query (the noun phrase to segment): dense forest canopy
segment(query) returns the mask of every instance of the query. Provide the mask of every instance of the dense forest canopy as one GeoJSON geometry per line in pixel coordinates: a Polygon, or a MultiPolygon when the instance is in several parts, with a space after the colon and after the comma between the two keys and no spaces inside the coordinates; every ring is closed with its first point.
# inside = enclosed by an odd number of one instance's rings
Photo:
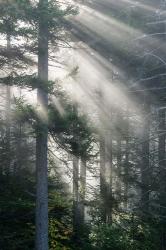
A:
{"type": "Polygon", "coordinates": [[[126,250],[166,250],[166,84],[166,0],[65,0],[0,0],[0,157],[0,249],[5,250],[126,250]]]}

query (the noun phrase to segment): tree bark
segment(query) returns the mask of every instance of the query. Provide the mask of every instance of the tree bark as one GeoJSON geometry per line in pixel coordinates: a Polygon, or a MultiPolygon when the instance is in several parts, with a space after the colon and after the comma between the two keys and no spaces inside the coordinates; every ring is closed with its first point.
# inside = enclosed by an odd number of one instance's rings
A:
{"type": "Polygon", "coordinates": [[[149,143],[150,137],[149,139],[150,127],[150,103],[146,102],[144,106],[144,115],[142,139],[142,155],[141,174],[141,180],[142,190],[141,197],[142,209],[144,214],[147,214],[149,209],[149,188],[150,182],[149,184],[150,178],[150,169],[149,156],[150,150],[149,143]]]}
{"type": "Polygon", "coordinates": [[[112,221],[112,142],[109,132],[106,136],[101,135],[100,142],[100,188],[101,198],[102,208],[101,206],[102,218],[103,222],[110,224],[112,221]]]}
{"type": "MultiPolygon", "coordinates": [[[[47,146],[48,134],[47,117],[48,99],[48,95],[47,91],[44,91],[40,85],[37,91],[37,99],[40,119],[38,126],[36,141],[36,183],[37,187],[36,194],[36,250],[48,250],[48,191],[47,168],[47,146]]],[[[38,47],[38,77],[41,82],[48,82],[48,25],[47,20],[43,17],[41,13],[47,9],[48,0],[39,0],[39,11],[41,15],[39,18],[39,24],[38,47]]]]}
{"type": "Polygon", "coordinates": [[[80,222],[82,226],[84,225],[85,209],[85,202],[86,186],[86,161],[82,156],[81,158],[80,173],[80,222]]]}
{"type": "Polygon", "coordinates": [[[113,205],[112,192],[112,141],[111,132],[108,132],[106,136],[105,143],[106,143],[105,154],[106,173],[106,179],[107,195],[105,203],[106,207],[106,223],[108,224],[112,223],[112,209],[113,205]]]}
{"type": "Polygon", "coordinates": [[[125,132],[126,140],[125,156],[125,167],[124,172],[125,176],[124,191],[124,206],[127,211],[128,207],[128,191],[129,183],[128,185],[129,171],[129,112],[127,109],[126,116],[126,134],[125,132]]]}
{"type": "Polygon", "coordinates": [[[100,142],[100,187],[101,203],[101,211],[102,221],[106,223],[106,217],[107,219],[106,211],[106,207],[105,202],[107,198],[107,189],[106,178],[106,174],[105,157],[105,139],[103,135],[101,135],[100,142]]]}
{"type": "Polygon", "coordinates": [[[166,192],[166,182],[165,184],[166,178],[166,157],[165,146],[166,136],[165,117],[165,108],[159,110],[159,156],[158,154],[159,160],[159,181],[160,179],[159,186],[160,190],[159,199],[160,208],[161,224],[161,244],[160,249],[162,250],[166,250],[166,234],[165,230],[166,224],[165,220],[166,212],[166,196],[165,198],[166,192]]]}
{"type": "Polygon", "coordinates": [[[117,192],[119,201],[121,201],[121,195],[122,189],[121,180],[122,182],[121,177],[121,169],[122,171],[121,167],[121,163],[122,159],[120,158],[122,158],[121,153],[121,136],[118,131],[117,140],[117,172],[118,176],[116,177],[118,177],[117,184],[117,192]]]}
{"type": "MultiPolygon", "coordinates": [[[[7,151],[6,160],[6,167],[5,171],[8,176],[10,174],[11,158],[11,127],[11,96],[11,88],[8,84],[6,87],[6,153],[7,151]]],[[[9,52],[10,48],[10,36],[11,35],[7,34],[7,49],[9,52]]]]}
{"type": "Polygon", "coordinates": [[[78,205],[79,201],[79,160],[77,156],[73,155],[73,228],[75,233],[75,237],[77,237],[79,229],[79,203],[78,205]]]}

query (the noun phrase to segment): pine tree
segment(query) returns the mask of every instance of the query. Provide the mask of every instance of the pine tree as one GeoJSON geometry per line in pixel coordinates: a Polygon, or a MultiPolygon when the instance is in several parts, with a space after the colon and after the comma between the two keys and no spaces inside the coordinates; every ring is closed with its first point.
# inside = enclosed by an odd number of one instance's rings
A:
{"type": "MultiPolygon", "coordinates": [[[[39,111],[42,115],[44,113],[43,121],[40,122],[40,128],[37,132],[36,143],[36,175],[37,179],[36,180],[37,184],[36,199],[36,249],[44,250],[48,250],[48,187],[47,174],[48,170],[47,165],[47,140],[48,132],[47,123],[48,95],[46,91],[39,87],[37,90],[37,98],[39,111]]],[[[38,75],[39,81],[44,82],[48,82],[48,16],[47,18],[48,12],[48,0],[39,0],[39,13],[47,13],[44,15],[40,15],[39,19],[39,23],[38,52],[38,75]]]]}
{"type": "Polygon", "coordinates": [[[65,16],[76,13],[72,5],[68,5],[62,9],[60,4],[56,1],[50,1],[42,0],[37,3],[37,2],[14,0],[13,2],[9,1],[1,2],[0,5],[1,34],[9,34],[12,41],[10,50],[2,46],[0,54],[1,69],[8,68],[7,74],[1,76],[1,83],[8,85],[13,85],[21,87],[27,87],[33,89],[37,89],[38,93],[37,92],[39,114],[37,127],[36,146],[36,161],[37,191],[36,214],[36,249],[48,250],[48,221],[47,176],[47,138],[48,130],[47,126],[48,120],[47,114],[48,96],[49,85],[48,78],[48,60],[51,59],[51,51],[54,51],[54,48],[58,46],[58,39],[61,40],[62,38],[64,27],[64,20],[65,16]],[[36,64],[34,57],[38,56],[38,74],[35,73],[29,74],[26,68],[33,68],[36,64]],[[21,45],[17,43],[18,39],[21,41],[21,45]]]}

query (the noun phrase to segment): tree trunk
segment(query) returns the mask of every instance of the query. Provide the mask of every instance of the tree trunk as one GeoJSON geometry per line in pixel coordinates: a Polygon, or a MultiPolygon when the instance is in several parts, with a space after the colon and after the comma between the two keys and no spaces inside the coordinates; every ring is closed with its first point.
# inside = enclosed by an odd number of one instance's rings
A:
{"type": "Polygon", "coordinates": [[[118,177],[117,184],[117,193],[119,201],[121,202],[121,195],[122,189],[121,180],[122,182],[121,177],[121,169],[122,171],[121,166],[121,159],[122,161],[121,157],[122,159],[121,152],[121,136],[118,131],[117,140],[117,172],[118,176],[116,177],[118,177]]]}
{"type": "Polygon", "coordinates": [[[73,229],[75,233],[75,237],[79,236],[78,235],[79,227],[80,222],[79,224],[79,203],[78,205],[79,199],[79,160],[77,156],[73,155],[73,229]]]}
{"type": "Polygon", "coordinates": [[[107,198],[107,189],[106,178],[106,174],[105,157],[105,139],[103,135],[101,135],[100,142],[100,187],[101,203],[101,211],[102,221],[106,223],[106,217],[107,219],[106,207],[105,202],[107,198]]]}
{"type": "Polygon", "coordinates": [[[165,128],[166,130],[165,123],[165,108],[159,110],[159,177],[160,183],[159,181],[160,189],[159,199],[160,207],[161,225],[161,244],[160,249],[162,250],[166,250],[166,234],[165,230],[166,226],[166,218],[165,220],[166,212],[166,196],[165,198],[166,192],[166,182],[165,184],[166,178],[166,156],[165,147],[166,133],[165,128]]]}
{"type": "MultiPolygon", "coordinates": [[[[11,87],[7,85],[6,88],[6,153],[7,151],[6,160],[6,164],[5,168],[6,168],[5,170],[7,175],[9,175],[10,171],[11,159],[11,145],[10,147],[11,141],[11,126],[10,122],[11,112],[11,87]]],[[[10,36],[11,35],[7,34],[7,49],[9,52],[10,48],[10,36]]]]}
{"type": "Polygon", "coordinates": [[[109,131],[106,136],[105,142],[106,144],[105,151],[105,155],[106,173],[106,180],[107,194],[105,203],[106,207],[106,223],[108,224],[112,223],[112,208],[113,206],[112,201],[113,203],[112,194],[112,141],[111,134],[109,131]]]}
{"type": "Polygon", "coordinates": [[[150,137],[149,139],[150,127],[150,104],[147,102],[144,107],[144,115],[142,139],[142,155],[141,174],[141,181],[142,189],[141,200],[143,212],[145,214],[147,214],[149,209],[149,184],[150,179],[149,174],[150,174],[149,157],[149,143],[150,137]]]}
{"type": "Polygon", "coordinates": [[[80,174],[80,222],[82,226],[84,225],[85,209],[85,202],[86,186],[86,161],[82,156],[81,158],[80,174]]]}
{"type": "Polygon", "coordinates": [[[124,172],[125,176],[124,191],[124,206],[127,211],[128,207],[128,188],[129,184],[128,186],[129,170],[129,112],[127,109],[126,116],[126,134],[125,132],[126,140],[125,156],[125,165],[124,172]]]}
{"type": "MultiPolygon", "coordinates": [[[[48,132],[47,119],[48,97],[48,93],[46,92],[39,86],[37,93],[37,99],[39,111],[40,119],[38,126],[36,141],[36,183],[37,187],[36,194],[36,250],[48,250],[48,191],[47,168],[47,148],[48,132]]],[[[39,25],[38,48],[38,76],[41,82],[48,82],[48,24],[45,18],[41,16],[39,19],[39,25]]],[[[40,13],[47,9],[48,0],[39,0],[39,9],[40,13]]]]}
{"type": "Polygon", "coordinates": [[[100,188],[102,207],[102,218],[103,222],[107,223],[107,224],[111,223],[112,219],[112,172],[111,174],[112,166],[112,141],[109,133],[105,136],[101,136],[100,141],[100,188]]]}
{"type": "Polygon", "coordinates": [[[21,156],[22,148],[22,126],[21,121],[18,125],[18,129],[17,127],[18,133],[17,138],[16,153],[17,158],[16,161],[16,166],[14,170],[14,174],[17,175],[19,175],[22,165],[22,154],[21,156]]]}

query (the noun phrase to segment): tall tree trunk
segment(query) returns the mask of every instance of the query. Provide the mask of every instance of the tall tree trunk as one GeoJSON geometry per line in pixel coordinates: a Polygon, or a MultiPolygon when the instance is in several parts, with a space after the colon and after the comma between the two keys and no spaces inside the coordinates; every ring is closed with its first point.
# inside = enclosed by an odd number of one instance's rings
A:
{"type": "Polygon", "coordinates": [[[121,180],[122,182],[121,178],[121,170],[122,172],[121,165],[121,159],[122,161],[121,157],[122,159],[121,152],[121,136],[118,131],[117,140],[117,172],[118,176],[117,185],[117,192],[119,201],[121,201],[122,183],[121,185],[121,180]]]}
{"type": "Polygon", "coordinates": [[[17,132],[18,130],[17,138],[16,153],[17,158],[16,161],[16,166],[14,170],[15,174],[15,175],[19,175],[21,169],[22,163],[22,154],[21,156],[22,148],[22,126],[21,121],[18,125],[17,132]]]}
{"type": "MultiPolygon", "coordinates": [[[[48,93],[46,92],[39,86],[37,93],[37,99],[39,111],[41,115],[38,128],[36,139],[36,183],[37,187],[36,194],[36,250],[48,250],[48,195],[47,164],[47,148],[48,132],[47,119],[48,97],[48,93]]],[[[46,18],[42,17],[42,13],[46,13],[48,2],[48,0],[39,0],[39,11],[41,15],[39,18],[39,25],[38,48],[38,76],[41,82],[48,82],[48,24],[46,18]]]]}
{"type": "Polygon", "coordinates": [[[85,161],[84,157],[81,157],[80,173],[80,222],[82,227],[84,225],[85,209],[85,202],[86,186],[86,159],[85,161]]]}
{"type": "MultiPolygon", "coordinates": [[[[7,151],[6,160],[6,173],[8,176],[10,172],[11,158],[11,148],[10,143],[11,145],[11,126],[10,122],[11,112],[11,87],[7,85],[6,88],[6,112],[5,110],[6,114],[6,153],[7,151]]],[[[7,34],[7,50],[10,51],[10,36],[11,35],[7,34]]]]}
{"type": "Polygon", "coordinates": [[[106,208],[106,204],[105,204],[107,197],[107,190],[106,175],[105,154],[105,139],[103,135],[101,135],[100,142],[100,187],[101,203],[101,211],[102,221],[106,223],[107,217],[106,208]]]}
{"type": "Polygon", "coordinates": [[[117,197],[119,201],[119,205],[121,205],[122,188],[122,177],[121,179],[122,173],[122,150],[121,148],[122,144],[121,146],[122,134],[122,125],[121,125],[123,121],[122,120],[122,114],[121,110],[117,110],[117,126],[116,130],[117,144],[116,150],[117,166],[117,180],[116,185],[117,197]]]}
{"type": "MultiPolygon", "coordinates": [[[[15,165],[14,168],[14,174],[18,176],[19,176],[22,164],[22,125],[21,121],[20,121],[17,126],[17,130],[16,128],[17,134],[16,133],[17,138],[16,153],[16,161],[14,165],[15,165]]],[[[19,91],[19,98],[21,98],[21,88],[19,91]]]]}
{"type": "Polygon", "coordinates": [[[100,142],[100,188],[102,207],[102,218],[103,222],[107,223],[107,224],[111,223],[112,219],[112,170],[112,141],[110,135],[110,133],[106,134],[108,135],[102,136],[101,135],[100,142]]]}
{"type": "Polygon", "coordinates": [[[77,238],[79,230],[79,203],[78,205],[79,201],[79,160],[77,156],[73,155],[73,229],[75,233],[75,237],[77,238]]]}
{"type": "Polygon", "coordinates": [[[166,170],[166,154],[165,150],[166,136],[165,115],[165,108],[159,110],[159,179],[160,191],[159,200],[160,206],[161,226],[161,244],[160,249],[162,250],[166,250],[166,229],[165,231],[166,225],[166,218],[165,220],[166,212],[166,170]]]}
{"type": "Polygon", "coordinates": [[[124,191],[124,206],[127,211],[128,207],[128,188],[129,184],[128,186],[129,170],[129,112],[127,108],[126,115],[126,132],[125,134],[126,138],[126,142],[125,157],[125,165],[124,172],[125,176],[124,191]]]}
{"type": "Polygon", "coordinates": [[[150,107],[150,103],[148,102],[146,102],[144,106],[144,115],[142,139],[142,155],[141,174],[141,180],[142,190],[141,199],[143,212],[144,214],[148,213],[149,207],[149,195],[150,175],[149,157],[149,149],[150,151],[149,143],[150,137],[149,139],[150,127],[150,111],[151,113],[150,107]]]}
{"type": "Polygon", "coordinates": [[[106,135],[105,143],[106,143],[105,151],[105,155],[106,173],[106,182],[107,192],[105,204],[106,208],[106,223],[108,224],[112,223],[112,208],[113,206],[112,201],[113,203],[112,194],[112,141],[111,132],[109,131],[106,135]]]}

